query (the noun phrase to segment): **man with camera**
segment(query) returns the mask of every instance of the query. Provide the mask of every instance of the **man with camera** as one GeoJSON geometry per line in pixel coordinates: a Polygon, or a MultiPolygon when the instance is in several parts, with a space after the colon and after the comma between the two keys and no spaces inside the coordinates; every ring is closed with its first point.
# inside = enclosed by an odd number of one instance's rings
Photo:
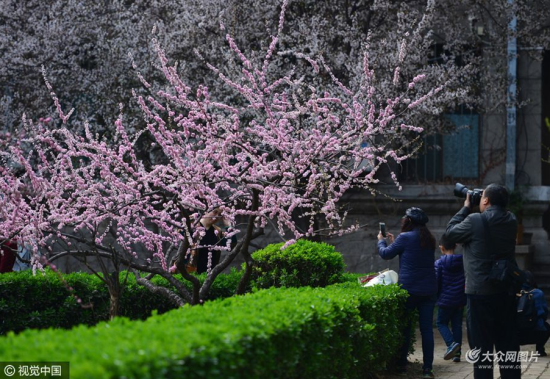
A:
{"type": "Polygon", "coordinates": [[[458,183],[454,195],[466,197],[463,208],[449,221],[445,236],[449,241],[462,244],[465,274],[466,278],[465,292],[467,296],[467,316],[468,338],[473,360],[477,360],[474,364],[474,379],[493,378],[493,362],[499,363],[502,379],[513,379],[521,377],[521,369],[515,358],[519,349],[515,320],[516,316],[515,289],[512,280],[494,280],[494,274],[499,268],[497,263],[509,263],[512,267],[515,263],[515,239],[517,224],[515,216],[506,210],[508,199],[508,191],[501,185],[491,184],[483,191],[478,189],[470,190],[458,183]],[[472,207],[478,205],[481,213],[471,213],[472,207]],[[492,354],[495,348],[496,353],[492,354]]]}

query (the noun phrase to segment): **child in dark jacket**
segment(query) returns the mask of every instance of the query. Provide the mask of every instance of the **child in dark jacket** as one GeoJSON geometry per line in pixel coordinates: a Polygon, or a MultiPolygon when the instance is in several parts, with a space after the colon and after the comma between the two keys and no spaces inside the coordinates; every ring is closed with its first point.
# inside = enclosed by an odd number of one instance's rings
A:
{"type": "Polygon", "coordinates": [[[546,321],[549,312],[547,303],[544,294],[538,287],[533,274],[529,271],[525,271],[527,281],[523,285],[523,290],[532,293],[534,300],[536,315],[536,323],[531,330],[520,330],[519,335],[520,345],[531,344],[536,344],[536,350],[540,356],[547,356],[545,349],[545,345],[550,337],[550,324],[546,321]]]}
{"type": "Polygon", "coordinates": [[[465,278],[463,262],[463,255],[453,253],[456,248],[456,243],[450,243],[443,237],[440,241],[439,247],[443,255],[435,263],[436,276],[438,284],[438,309],[436,325],[447,346],[447,349],[444,355],[444,359],[448,360],[452,358],[453,362],[460,362],[462,338],[462,329],[463,311],[466,304],[465,285],[465,278]],[[449,321],[451,324],[452,332],[449,328],[449,321]]]}

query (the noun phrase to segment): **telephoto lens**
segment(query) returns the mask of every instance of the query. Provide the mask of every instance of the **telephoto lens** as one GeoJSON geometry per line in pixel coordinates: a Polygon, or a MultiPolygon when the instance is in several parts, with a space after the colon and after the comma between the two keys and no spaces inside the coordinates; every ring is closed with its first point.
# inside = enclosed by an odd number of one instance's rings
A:
{"type": "Polygon", "coordinates": [[[470,199],[472,206],[478,206],[480,203],[481,198],[483,193],[483,189],[477,189],[469,190],[467,187],[460,183],[456,183],[455,186],[453,193],[454,193],[454,196],[461,198],[466,198],[469,193],[470,195],[470,199]]]}
{"type": "Polygon", "coordinates": [[[468,190],[468,188],[462,184],[460,183],[456,183],[455,185],[454,192],[454,196],[461,198],[466,198],[468,190]]]}

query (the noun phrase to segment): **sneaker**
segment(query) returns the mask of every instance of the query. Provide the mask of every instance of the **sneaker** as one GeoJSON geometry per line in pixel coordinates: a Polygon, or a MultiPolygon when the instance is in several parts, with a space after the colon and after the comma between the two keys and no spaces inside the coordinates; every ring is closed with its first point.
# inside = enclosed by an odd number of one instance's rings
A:
{"type": "Polygon", "coordinates": [[[452,361],[456,363],[461,362],[461,350],[458,350],[452,359],[452,361]]]}
{"type": "Polygon", "coordinates": [[[435,377],[433,371],[433,369],[423,369],[423,373],[422,378],[425,379],[434,379],[435,377]]]}
{"type": "Polygon", "coordinates": [[[461,344],[454,342],[448,347],[448,348],[443,358],[445,359],[443,360],[448,360],[452,358],[460,349],[461,348],[461,344]]]}

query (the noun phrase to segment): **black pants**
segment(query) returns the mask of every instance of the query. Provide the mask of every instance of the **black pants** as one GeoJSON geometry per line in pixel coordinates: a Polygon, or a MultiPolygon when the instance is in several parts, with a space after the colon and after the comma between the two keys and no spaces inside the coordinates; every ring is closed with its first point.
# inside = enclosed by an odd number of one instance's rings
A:
{"type": "MultiPolygon", "coordinates": [[[[198,255],[197,268],[197,273],[199,274],[207,272],[209,260],[209,252],[207,248],[199,249],[198,255]]],[[[211,266],[212,270],[219,263],[221,255],[221,251],[217,250],[211,250],[211,266]]]]}
{"type": "Polygon", "coordinates": [[[532,344],[536,344],[536,349],[539,353],[546,352],[544,347],[550,336],[550,324],[544,322],[545,330],[529,330],[525,331],[520,329],[519,336],[519,344],[521,345],[532,344]]]}
{"type": "MultiPolygon", "coordinates": [[[[435,305],[437,300],[435,295],[427,296],[421,296],[410,294],[405,305],[406,312],[410,315],[417,309],[419,318],[419,324],[422,340],[423,362],[423,369],[433,369],[434,350],[433,317],[435,305]]],[[[398,365],[403,369],[407,364],[407,359],[413,331],[412,323],[405,327],[403,332],[404,342],[399,351],[399,358],[398,365]]]]}
{"type": "MultiPolygon", "coordinates": [[[[495,295],[468,295],[467,313],[468,338],[471,351],[481,349],[476,361],[474,354],[469,358],[474,358],[474,379],[493,379],[493,348],[499,356],[506,356],[507,352],[519,352],[519,344],[516,323],[516,301],[514,295],[502,294],[495,295]]],[[[521,379],[521,363],[509,360],[498,362],[502,379],[521,379]]]]}

